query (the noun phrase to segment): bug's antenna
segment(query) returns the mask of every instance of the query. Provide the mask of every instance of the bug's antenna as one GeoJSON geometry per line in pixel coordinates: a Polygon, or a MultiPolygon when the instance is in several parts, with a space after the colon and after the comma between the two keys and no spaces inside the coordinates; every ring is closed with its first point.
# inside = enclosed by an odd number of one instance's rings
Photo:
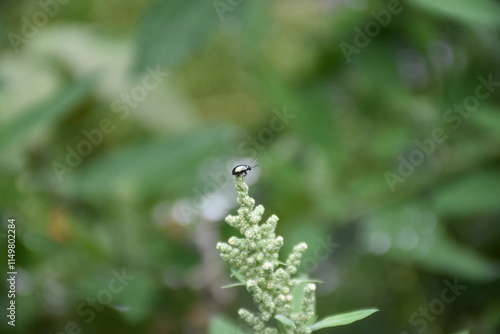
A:
{"type": "MultiPolygon", "coordinates": [[[[253,166],[250,168],[254,168],[260,165],[258,165],[258,164],[253,166]]],[[[255,164],[257,161],[257,159],[255,159],[254,162],[255,164]]]]}

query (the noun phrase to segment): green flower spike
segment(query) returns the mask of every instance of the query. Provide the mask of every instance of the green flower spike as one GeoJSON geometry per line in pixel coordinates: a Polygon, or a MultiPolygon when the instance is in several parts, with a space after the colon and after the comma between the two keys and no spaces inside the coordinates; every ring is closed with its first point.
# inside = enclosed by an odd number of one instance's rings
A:
{"type": "Polygon", "coordinates": [[[226,222],[238,230],[245,238],[231,237],[227,243],[220,242],[217,246],[223,260],[229,263],[235,273],[241,276],[246,288],[253,298],[258,307],[259,313],[255,314],[245,309],[240,309],[239,316],[257,333],[280,333],[276,328],[267,327],[265,323],[275,316],[286,327],[293,328],[295,333],[312,333],[307,326],[315,317],[314,308],[315,300],[314,296],[315,284],[309,284],[304,289],[304,296],[301,312],[293,314],[292,309],[293,298],[291,291],[299,282],[292,278],[297,272],[302,256],[307,247],[304,242],[296,246],[284,265],[279,262],[279,252],[283,244],[283,238],[275,234],[278,219],[277,215],[271,215],[264,224],[259,224],[265,209],[262,205],[255,206],[255,200],[248,195],[248,187],[244,180],[244,176],[238,175],[236,179],[237,200],[240,205],[237,216],[226,216],[226,222]]]}
{"type": "Polygon", "coordinates": [[[302,257],[307,248],[306,242],[296,245],[284,264],[279,261],[279,252],[284,242],[283,237],[275,235],[278,219],[277,215],[272,215],[263,223],[259,225],[265,208],[261,205],[255,206],[255,200],[248,195],[248,186],[244,180],[244,175],[236,175],[237,200],[240,205],[237,216],[228,215],[225,221],[240,232],[243,238],[234,236],[230,237],[227,243],[219,242],[217,247],[223,260],[228,262],[235,276],[240,280],[240,284],[233,284],[227,287],[240,286],[244,285],[258,307],[258,312],[252,312],[245,309],[240,309],[238,314],[256,334],[270,334],[289,333],[308,334],[317,329],[341,325],[364,318],[377,310],[364,310],[327,318],[313,325],[316,319],[315,308],[315,295],[316,285],[312,283],[307,284],[301,292],[297,286],[300,282],[295,277],[300,266],[302,257]],[[302,297],[300,301],[294,302],[295,295],[302,297]],[[279,328],[270,327],[270,323],[278,326],[279,328]]]}

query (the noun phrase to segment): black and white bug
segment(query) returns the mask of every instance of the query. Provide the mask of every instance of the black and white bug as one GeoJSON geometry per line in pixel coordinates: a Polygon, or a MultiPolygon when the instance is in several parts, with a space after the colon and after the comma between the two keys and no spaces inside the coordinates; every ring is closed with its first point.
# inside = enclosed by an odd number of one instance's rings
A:
{"type": "Polygon", "coordinates": [[[256,167],[260,165],[256,165],[251,167],[248,165],[240,164],[242,165],[238,165],[232,169],[232,175],[237,175],[235,176],[241,175],[246,176],[248,171],[252,170],[251,169],[256,167]]]}

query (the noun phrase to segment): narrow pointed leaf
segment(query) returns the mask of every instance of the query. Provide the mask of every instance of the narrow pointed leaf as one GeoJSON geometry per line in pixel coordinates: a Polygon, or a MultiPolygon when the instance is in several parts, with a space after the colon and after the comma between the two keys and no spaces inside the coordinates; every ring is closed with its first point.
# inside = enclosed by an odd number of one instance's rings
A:
{"type": "Polygon", "coordinates": [[[246,286],[246,284],[244,283],[233,283],[235,284],[231,284],[220,287],[223,289],[235,287],[242,286],[246,286]]]}
{"type": "Polygon", "coordinates": [[[378,309],[366,309],[364,310],[360,310],[342,314],[331,316],[324,319],[310,326],[310,329],[314,331],[324,328],[345,325],[349,324],[367,317],[372,314],[378,311],[378,309]]]}
{"type": "Polygon", "coordinates": [[[124,146],[97,158],[81,167],[75,168],[73,173],[74,178],[71,190],[93,200],[98,200],[104,197],[110,197],[110,190],[117,193],[132,190],[134,194],[143,196],[147,194],[169,191],[173,192],[178,191],[194,180],[192,176],[196,173],[198,167],[206,157],[216,154],[221,151],[220,146],[220,130],[216,128],[210,128],[205,131],[200,131],[195,134],[187,134],[154,140],[149,140],[131,144],[124,146]]]}
{"type": "Polygon", "coordinates": [[[498,25],[500,21],[500,15],[499,11],[500,7],[497,2],[486,0],[444,0],[440,1],[424,0],[415,0],[415,5],[420,5],[430,11],[440,15],[447,16],[461,22],[477,25],[498,25]]]}
{"type": "Polygon", "coordinates": [[[319,284],[323,283],[323,281],[317,280],[297,280],[298,283],[321,283],[319,284]]]}
{"type": "Polygon", "coordinates": [[[291,327],[295,329],[296,327],[294,322],[290,319],[282,315],[279,314],[275,316],[275,320],[276,319],[280,322],[286,326],[287,326],[291,327]]]}
{"type": "Polygon", "coordinates": [[[29,137],[34,130],[43,127],[52,125],[60,119],[85,97],[95,81],[96,77],[91,75],[66,86],[54,95],[38,103],[34,106],[23,112],[15,119],[4,126],[0,129],[0,148],[4,148],[17,141],[29,137]]]}
{"type": "Polygon", "coordinates": [[[238,272],[234,270],[231,270],[232,274],[231,273],[231,277],[235,277],[237,280],[245,285],[246,285],[246,281],[243,276],[243,275],[238,272]]]}

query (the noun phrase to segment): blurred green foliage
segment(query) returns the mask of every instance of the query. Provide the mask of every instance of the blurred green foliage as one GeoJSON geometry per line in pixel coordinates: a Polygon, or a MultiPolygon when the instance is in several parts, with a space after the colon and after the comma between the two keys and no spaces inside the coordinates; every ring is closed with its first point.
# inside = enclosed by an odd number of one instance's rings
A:
{"type": "MultiPolygon", "coordinates": [[[[215,243],[235,233],[221,222],[237,205],[230,171],[234,165],[258,159],[259,166],[247,176],[254,198],[281,219],[277,232],[285,237],[284,253],[301,240],[309,243],[308,264],[303,271],[324,282],[318,286],[318,313],[320,317],[372,306],[381,311],[356,324],[321,331],[325,333],[453,333],[469,329],[471,333],[498,333],[500,329],[499,243],[500,237],[500,5],[493,0],[335,1],[128,1],[5,1],[0,4],[0,145],[1,269],[6,262],[7,218],[17,218],[17,317],[14,331],[1,316],[0,331],[22,333],[180,333],[230,332],[239,326],[235,312],[240,306],[252,307],[244,288],[219,289],[234,281],[215,251],[215,243]],[[449,281],[467,286],[449,304],[441,299],[449,281]],[[326,257],[322,247],[330,239],[337,245],[326,257]],[[129,280],[115,278],[124,270],[129,280]],[[422,309],[432,313],[425,318],[422,309]]],[[[7,308],[6,281],[2,278],[0,308],[7,308]]]]}

